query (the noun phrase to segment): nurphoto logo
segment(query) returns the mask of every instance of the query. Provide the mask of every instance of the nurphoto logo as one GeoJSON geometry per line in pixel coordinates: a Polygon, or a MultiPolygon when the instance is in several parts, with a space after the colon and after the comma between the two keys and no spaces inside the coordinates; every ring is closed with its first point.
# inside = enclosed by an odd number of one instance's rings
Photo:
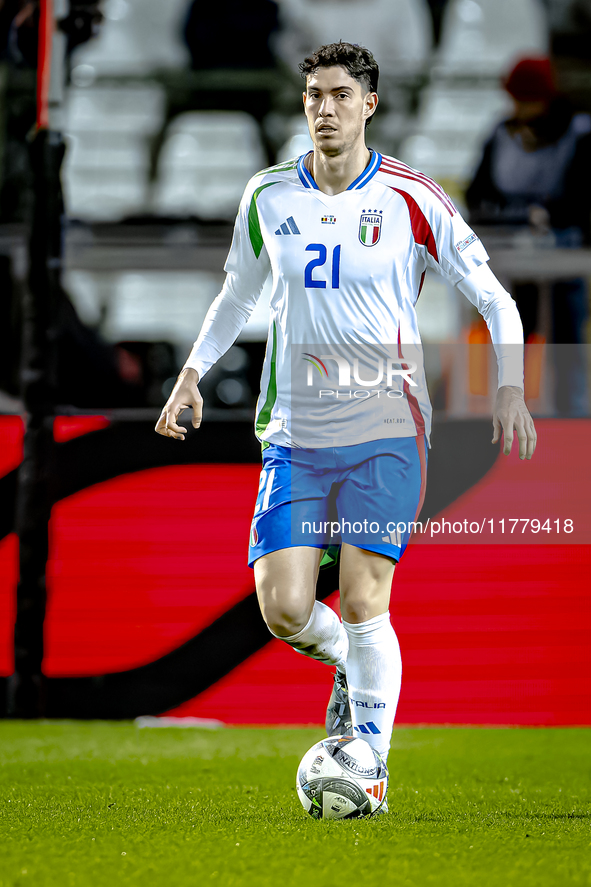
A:
{"type": "Polygon", "coordinates": [[[411,377],[417,369],[417,364],[413,361],[378,357],[375,368],[375,376],[368,379],[361,378],[358,358],[354,358],[352,363],[341,355],[331,354],[325,354],[318,356],[305,352],[303,358],[308,363],[307,372],[307,386],[314,385],[315,369],[323,381],[329,378],[329,370],[325,362],[335,361],[338,371],[338,387],[351,388],[352,380],[362,388],[369,389],[382,384],[385,380],[387,388],[391,387],[395,377],[403,379],[409,386],[416,387],[417,383],[411,377]]]}

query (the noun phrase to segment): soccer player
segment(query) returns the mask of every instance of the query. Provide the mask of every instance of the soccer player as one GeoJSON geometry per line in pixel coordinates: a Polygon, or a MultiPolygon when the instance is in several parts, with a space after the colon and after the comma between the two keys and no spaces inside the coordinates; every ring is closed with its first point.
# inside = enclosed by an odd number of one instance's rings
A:
{"type": "Polygon", "coordinates": [[[251,313],[270,271],[273,283],[269,337],[256,416],[256,433],[263,446],[263,464],[249,547],[261,612],[272,634],[303,653],[337,668],[326,720],[327,734],[352,733],[366,739],[386,760],[399,695],[402,671],[399,645],[388,615],[394,568],[403,553],[424,497],[426,460],[431,411],[420,358],[420,340],[415,309],[426,269],[432,268],[457,287],[477,307],[486,320],[497,355],[499,382],[493,421],[493,443],[504,437],[504,453],[510,452],[516,430],[521,458],[531,459],[536,443],[535,429],[523,398],[523,335],[516,305],[488,268],[486,251],[439,186],[426,176],[365,146],[365,129],[377,107],[378,66],[368,50],[343,42],[321,47],[300,66],[305,79],[304,107],[314,148],[309,154],[258,173],[247,185],[236,222],[223,289],[210,308],[198,338],[156,426],[156,432],[183,441],[187,429],[178,424],[180,411],[192,407],[194,428],[201,423],[202,401],[196,384],[234,342],[251,313]],[[320,560],[329,560],[339,546],[342,623],[330,608],[314,599],[320,560]]]}

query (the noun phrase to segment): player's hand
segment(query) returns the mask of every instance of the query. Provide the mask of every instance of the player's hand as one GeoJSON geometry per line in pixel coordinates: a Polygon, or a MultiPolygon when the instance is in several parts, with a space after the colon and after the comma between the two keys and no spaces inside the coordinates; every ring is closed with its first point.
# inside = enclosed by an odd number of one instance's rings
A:
{"type": "Polygon", "coordinates": [[[494,432],[492,440],[493,445],[499,440],[502,432],[504,441],[503,452],[506,456],[511,452],[513,441],[514,431],[517,433],[520,459],[531,459],[536,446],[537,436],[532,418],[525,404],[523,392],[520,388],[512,386],[503,386],[498,390],[493,418],[493,426],[494,432]]]}
{"type": "Polygon", "coordinates": [[[161,435],[177,439],[184,440],[187,429],[178,424],[179,415],[184,409],[193,408],[192,426],[197,429],[201,423],[203,401],[197,386],[198,378],[198,372],[191,368],[186,368],[181,371],[169,398],[163,409],[154,430],[161,435]]]}

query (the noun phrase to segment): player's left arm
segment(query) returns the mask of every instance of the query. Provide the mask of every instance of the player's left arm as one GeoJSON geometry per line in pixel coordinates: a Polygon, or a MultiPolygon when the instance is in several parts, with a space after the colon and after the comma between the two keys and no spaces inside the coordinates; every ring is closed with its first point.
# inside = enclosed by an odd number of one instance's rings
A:
{"type": "Polygon", "coordinates": [[[504,438],[503,453],[510,454],[515,432],[518,438],[520,459],[531,459],[536,445],[535,427],[524,400],[524,349],[521,319],[515,302],[494,275],[488,265],[488,255],[482,243],[456,210],[450,208],[450,199],[442,200],[435,184],[429,189],[421,189],[421,209],[433,235],[434,243],[424,249],[425,263],[459,289],[478,310],[486,322],[497,358],[498,370],[498,390],[493,416],[493,444],[498,441],[502,432],[504,438]]]}
{"type": "Polygon", "coordinates": [[[523,390],[515,386],[504,386],[498,389],[493,416],[493,433],[492,444],[498,442],[502,431],[503,437],[503,454],[508,455],[511,451],[515,431],[517,433],[520,459],[531,459],[535,450],[537,440],[537,436],[533,420],[525,404],[523,390]]]}
{"type": "Polygon", "coordinates": [[[524,400],[523,363],[523,330],[518,310],[515,303],[509,294],[502,286],[485,262],[475,268],[457,284],[458,288],[477,308],[486,321],[497,357],[498,369],[498,390],[493,415],[493,434],[492,443],[496,443],[503,434],[503,453],[507,455],[511,452],[515,432],[517,434],[520,459],[531,459],[535,450],[537,439],[534,423],[524,400]]]}

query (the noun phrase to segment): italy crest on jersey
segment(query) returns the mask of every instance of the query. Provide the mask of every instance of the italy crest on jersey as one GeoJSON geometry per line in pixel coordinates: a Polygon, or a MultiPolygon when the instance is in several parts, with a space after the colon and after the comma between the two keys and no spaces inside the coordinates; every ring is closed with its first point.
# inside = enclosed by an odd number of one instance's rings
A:
{"type": "Polygon", "coordinates": [[[367,213],[362,213],[360,218],[359,237],[362,244],[369,247],[376,245],[380,239],[381,231],[382,218],[381,214],[367,213]]]}

